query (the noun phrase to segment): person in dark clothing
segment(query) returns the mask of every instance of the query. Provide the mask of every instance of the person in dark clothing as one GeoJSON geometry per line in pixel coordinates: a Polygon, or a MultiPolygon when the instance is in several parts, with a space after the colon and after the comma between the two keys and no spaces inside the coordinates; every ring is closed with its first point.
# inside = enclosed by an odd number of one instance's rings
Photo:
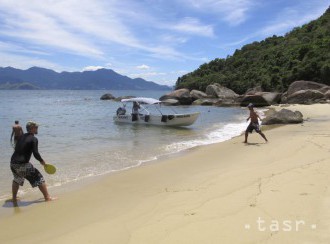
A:
{"type": "Polygon", "coordinates": [[[19,188],[19,186],[23,186],[25,178],[29,181],[32,187],[38,187],[42,193],[46,201],[54,200],[50,196],[47,189],[43,175],[29,162],[32,155],[44,166],[46,164],[40,154],[38,150],[38,139],[33,135],[38,134],[38,124],[34,122],[29,121],[26,126],[27,132],[19,138],[16,144],[14,153],[11,158],[10,167],[14,177],[12,184],[12,198],[14,205],[17,205],[17,195],[19,188]]]}

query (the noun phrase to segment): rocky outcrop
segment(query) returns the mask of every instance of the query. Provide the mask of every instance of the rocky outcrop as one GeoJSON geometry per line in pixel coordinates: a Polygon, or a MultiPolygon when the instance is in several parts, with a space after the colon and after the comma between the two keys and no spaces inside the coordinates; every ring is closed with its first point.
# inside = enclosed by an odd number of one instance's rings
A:
{"type": "Polygon", "coordinates": [[[307,104],[318,103],[325,99],[325,97],[323,93],[317,90],[301,90],[294,93],[287,97],[287,103],[292,104],[307,104]]]}
{"type": "Polygon", "coordinates": [[[330,100],[330,90],[328,90],[325,94],[325,98],[328,100],[330,100]]]}
{"type": "Polygon", "coordinates": [[[251,103],[254,104],[255,107],[260,107],[267,106],[271,105],[260,95],[247,95],[243,97],[240,103],[240,106],[246,107],[247,105],[251,103]]]}
{"type": "Polygon", "coordinates": [[[286,109],[279,110],[281,111],[271,113],[265,117],[262,121],[263,126],[264,125],[279,124],[290,124],[294,123],[294,124],[303,122],[303,116],[301,112],[297,111],[294,112],[290,110],[286,109]]]}
{"type": "Polygon", "coordinates": [[[207,94],[201,91],[197,90],[192,90],[190,93],[190,95],[194,101],[195,100],[200,99],[207,98],[208,96],[207,94]]]}
{"type": "MultiPolygon", "coordinates": [[[[209,106],[214,105],[216,101],[214,100],[216,99],[208,98],[210,99],[206,98],[203,98],[195,100],[192,104],[194,105],[209,106]]],[[[217,98],[216,100],[218,100],[217,98]]]]}
{"type": "Polygon", "coordinates": [[[108,93],[103,95],[100,97],[100,100],[114,100],[115,98],[112,94],[108,93]]]}
{"type": "Polygon", "coordinates": [[[119,102],[123,99],[126,99],[135,98],[135,96],[121,96],[114,99],[114,100],[119,102]]]}
{"type": "Polygon", "coordinates": [[[190,94],[190,92],[189,90],[184,88],[185,89],[179,89],[165,95],[159,98],[160,101],[162,101],[170,99],[174,99],[178,100],[181,105],[191,105],[193,100],[190,94]]]}
{"type": "Polygon", "coordinates": [[[235,93],[235,92],[228,88],[224,87],[217,83],[215,83],[206,87],[206,93],[208,96],[223,99],[234,99],[238,97],[239,95],[235,93]]]}
{"type": "Polygon", "coordinates": [[[290,84],[290,85],[287,91],[287,95],[288,97],[292,95],[294,93],[301,90],[319,90],[325,87],[327,87],[327,85],[311,81],[307,81],[301,80],[303,81],[296,81],[290,84]]]}
{"type": "Polygon", "coordinates": [[[175,106],[180,105],[180,102],[176,99],[168,98],[170,99],[166,99],[162,100],[163,103],[168,106],[175,106]]]}
{"type": "Polygon", "coordinates": [[[259,86],[252,88],[248,89],[245,93],[245,95],[253,95],[260,92],[263,92],[263,88],[262,90],[261,86],[259,86]]]}
{"type": "Polygon", "coordinates": [[[287,91],[287,92],[282,95],[282,101],[283,103],[298,104],[310,104],[314,103],[325,102],[327,99],[326,94],[330,89],[330,87],[324,84],[319,83],[311,81],[294,81],[289,87],[287,91]]]}

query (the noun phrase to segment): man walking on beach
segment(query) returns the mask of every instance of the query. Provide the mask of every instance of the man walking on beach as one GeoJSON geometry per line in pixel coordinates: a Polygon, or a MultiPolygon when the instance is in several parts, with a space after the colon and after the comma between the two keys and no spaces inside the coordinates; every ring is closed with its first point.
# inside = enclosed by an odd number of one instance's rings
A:
{"type": "Polygon", "coordinates": [[[247,122],[250,118],[250,123],[247,128],[245,132],[245,139],[244,143],[247,143],[248,135],[248,133],[252,133],[253,129],[254,130],[262,136],[267,143],[268,141],[265,135],[261,132],[258,120],[258,118],[261,119],[257,113],[255,112],[253,108],[254,106],[251,102],[248,106],[248,107],[250,111],[250,115],[247,119],[247,122]]]}
{"type": "Polygon", "coordinates": [[[22,127],[20,125],[18,120],[16,120],[14,125],[12,127],[12,132],[10,140],[13,146],[15,147],[16,144],[20,136],[22,136],[24,133],[22,127]],[[12,141],[12,140],[14,136],[14,145],[12,141]]]}
{"type": "Polygon", "coordinates": [[[34,156],[42,165],[46,164],[40,155],[38,151],[38,139],[33,135],[38,134],[38,124],[34,122],[30,121],[26,125],[27,132],[19,138],[16,145],[15,150],[11,158],[10,167],[14,177],[12,184],[12,199],[15,207],[17,204],[17,195],[19,188],[19,186],[23,186],[25,178],[29,181],[32,187],[36,187],[38,186],[43,195],[46,201],[54,200],[50,196],[47,189],[43,175],[29,162],[32,154],[32,152],[34,156]]]}

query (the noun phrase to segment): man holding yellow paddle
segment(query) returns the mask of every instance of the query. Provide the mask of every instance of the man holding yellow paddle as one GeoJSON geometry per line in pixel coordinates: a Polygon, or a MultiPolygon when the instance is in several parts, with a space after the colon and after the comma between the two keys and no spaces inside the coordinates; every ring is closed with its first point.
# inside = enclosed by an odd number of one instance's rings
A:
{"type": "Polygon", "coordinates": [[[40,155],[38,149],[38,139],[33,135],[38,134],[38,123],[31,121],[26,124],[27,132],[19,138],[16,144],[14,152],[11,159],[10,167],[14,177],[12,184],[12,198],[14,205],[17,205],[17,195],[19,188],[19,186],[23,186],[25,178],[29,181],[32,187],[38,187],[42,193],[46,201],[50,201],[54,199],[49,195],[45,181],[43,175],[29,162],[32,155],[43,165],[46,171],[49,171],[49,173],[55,173],[56,170],[54,166],[46,164],[40,155]]]}

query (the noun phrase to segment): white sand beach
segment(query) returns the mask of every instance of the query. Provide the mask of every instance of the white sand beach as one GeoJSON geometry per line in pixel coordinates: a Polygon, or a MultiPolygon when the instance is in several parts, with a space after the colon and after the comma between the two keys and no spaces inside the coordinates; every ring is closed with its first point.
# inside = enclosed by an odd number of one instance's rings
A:
{"type": "Polygon", "coordinates": [[[285,108],[302,111],[305,120],[303,124],[286,125],[263,130],[270,143],[266,143],[256,132],[250,135],[248,144],[243,143],[243,135],[222,143],[199,147],[155,163],[106,176],[94,182],[59,195],[56,201],[38,203],[20,207],[2,209],[5,213],[0,222],[0,243],[62,243],[99,243],[183,244],[234,243],[330,243],[330,104],[316,104],[314,105],[293,105],[285,108]]]}

